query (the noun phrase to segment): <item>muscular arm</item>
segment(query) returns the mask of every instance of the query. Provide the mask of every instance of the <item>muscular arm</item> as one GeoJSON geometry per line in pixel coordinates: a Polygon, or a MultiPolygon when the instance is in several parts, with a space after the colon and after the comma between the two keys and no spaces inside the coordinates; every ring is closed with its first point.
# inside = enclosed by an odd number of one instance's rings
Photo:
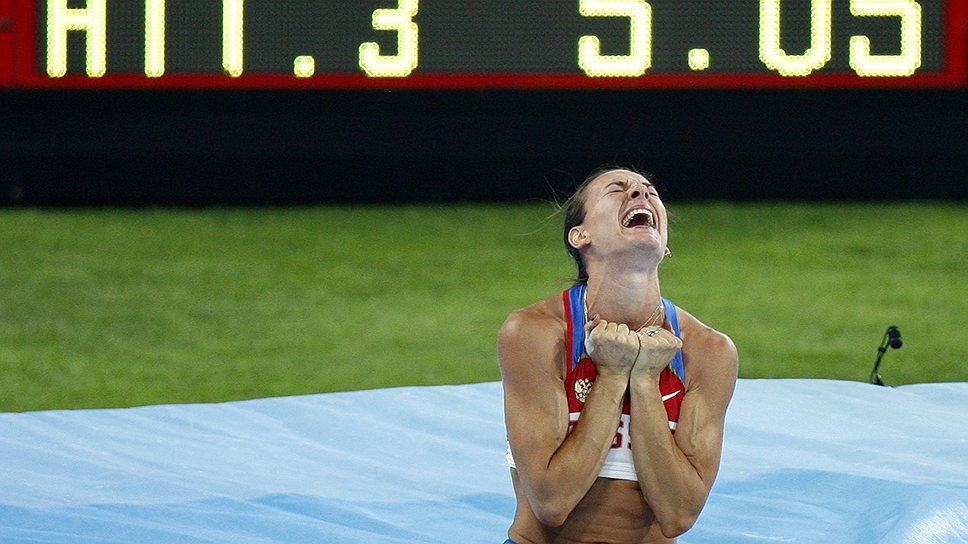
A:
{"type": "Polygon", "coordinates": [[[519,480],[533,512],[540,522],[549,526],[560,526],[594,483],[615,435],[628,382],[628,371],[600,373],[586,401],[580,421],[572,432],[568,434],[568,408],[563,383],[563,369],[567,353],[565,325],[562,318],[530,307],[512,314],[501,329],[498,346],[504,389],[507,433],[519,480]]]}
{"type": "Polygon", "coordinates": [[[658,375],[633,370],[630,382],[631,394],[631,436],[633,457],[642,493],[653,511],[664,535],[671,538],[688,530],[695,522],[707,499],[719,467],[726,410],[735,386],[738,365],[736,349],[728,337],[706,327],[685,313],[685,319],[690,321],[691,334],[684,337],[684,354],[688,369],[688,393],[682,402],[676,434],[669,433],[667,416],[658,386],[658,375]]]}

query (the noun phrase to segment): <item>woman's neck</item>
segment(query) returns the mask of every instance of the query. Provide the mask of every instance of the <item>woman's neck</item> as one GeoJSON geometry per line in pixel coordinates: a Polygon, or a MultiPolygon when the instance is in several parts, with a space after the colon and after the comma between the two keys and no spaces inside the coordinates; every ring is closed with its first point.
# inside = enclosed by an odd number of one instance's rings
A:
{"type": "Polygon", "coordinates": [[[608,274],[606,270],[598,274],[590,273],[587,283],[586,304],[589,316],[597,314],[601,319],[612,322],[626,323],[630,328],[637,329],[644,324],[653,325],[661,324],[661,295],[657,269],[645,272],[617,274],[608,274]]]}

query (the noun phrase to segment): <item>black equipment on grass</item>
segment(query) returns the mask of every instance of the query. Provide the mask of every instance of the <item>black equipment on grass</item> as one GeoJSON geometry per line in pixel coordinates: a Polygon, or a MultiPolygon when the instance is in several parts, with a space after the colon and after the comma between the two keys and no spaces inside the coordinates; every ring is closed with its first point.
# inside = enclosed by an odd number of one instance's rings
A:
{"type": "Polygon", "coordinates": [[[869,379],[870,383],[883,386],[885,385],[878,371],[882,358],[890,346],[893,349],[899,349],[903,344],[900,331],[897,326],[891,325],[887,329],[878,350],[878,354],[869,379]]]}

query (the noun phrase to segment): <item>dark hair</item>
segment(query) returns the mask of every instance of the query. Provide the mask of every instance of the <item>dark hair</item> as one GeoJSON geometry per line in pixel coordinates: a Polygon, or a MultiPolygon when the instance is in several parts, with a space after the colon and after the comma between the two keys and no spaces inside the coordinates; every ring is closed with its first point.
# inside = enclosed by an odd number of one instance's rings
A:
{"type": "Polygon", "coordinates": [[[626,170],[641,175],[652,183],[652,175],[627,166],[610,165],[600,167],[591,172],[578,186],[572,195],[567,199],[562,207],[564,214],[563,239],[566,250],[576,263],[578,272],[577,276],[573,281],[576,286],[588,282],[588,273],[582,257],[578,249],[571,245],[569,238],[569,233],[572,228],[583,223],[586,214],[585,201],[583,195],[585,189],[591,182],[603,174],[615,170],[626,170]]]}

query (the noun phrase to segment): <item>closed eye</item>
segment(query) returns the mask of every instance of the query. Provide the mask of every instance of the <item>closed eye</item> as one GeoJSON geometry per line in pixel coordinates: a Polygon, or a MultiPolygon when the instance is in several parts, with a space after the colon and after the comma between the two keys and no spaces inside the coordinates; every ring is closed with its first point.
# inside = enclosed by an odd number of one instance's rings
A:
{"type": "Polygon", "coordinates": [[[608,194],[624,192],[626,188],[626,186],[624,182],[615,181],[607,185],[604,189],[603,194],[607,195],[608,194]]]}
{"type": "Polygon", "coordinates": [[[609,192],[624,191],[626,187],[626,182],[620,182],[616,181],[609,184],[607,188],[609,192]]]}

